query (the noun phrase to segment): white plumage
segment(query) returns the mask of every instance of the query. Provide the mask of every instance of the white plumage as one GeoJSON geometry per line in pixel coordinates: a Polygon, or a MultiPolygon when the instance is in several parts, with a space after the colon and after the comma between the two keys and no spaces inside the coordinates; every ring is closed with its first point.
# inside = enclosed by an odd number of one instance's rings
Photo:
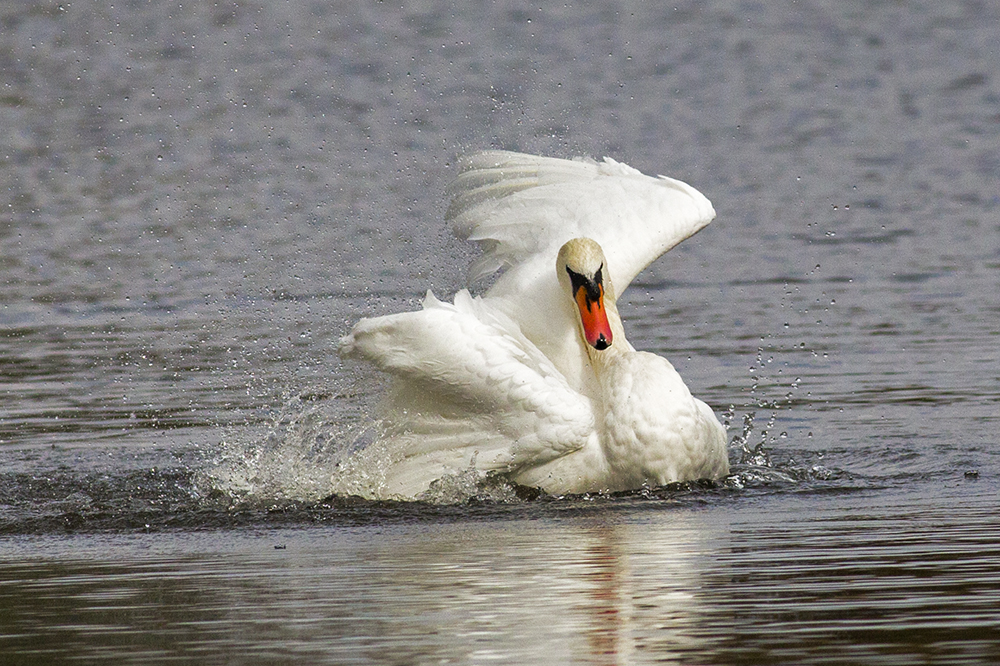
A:
{"type": "Polygon", "coordinates": [[[460,290],[450,305],[427,293],[422,310],[361,320],[341,342],[342,356],[365,358],[394,379],[382,409],[385,427],[381,443],[393,454],[381,495],[411,498],[421,494],[436,478],[474,468],[508,475],[514,481],[556,493],[615,490],[701,478],[717,478],[728,473],[725,432],[706,404],[693,398],[674,368],[662,357],[634,350],[626,340],[614,301],[636,275],[656,258],[709,223],[715,214],[709,200],[688,185],[665,177],[652,178],[606,157],[603,162],[558,159],[490,150],[463,159],[460,174],[448,190],[453,198],[447,215],[458,236],[479,242],[484,253],[470,268],[470,281],[499,270],[503,273],[481,298],[460,290]]]}

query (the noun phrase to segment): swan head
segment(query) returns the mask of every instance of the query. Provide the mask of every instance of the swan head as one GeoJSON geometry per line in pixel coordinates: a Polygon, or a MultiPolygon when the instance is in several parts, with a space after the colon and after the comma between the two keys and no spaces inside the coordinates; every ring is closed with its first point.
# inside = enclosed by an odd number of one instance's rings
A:
{"type": "Polygon", "coordinates": [[[557,259],[557,272],[561,283],[568,288],[580,314],[579,320],[584,338],[589,346],[599,351],[606,349],[612,345],[613,337],[605,303],[605,293],[610,287],[605,258],[603,251],[598,243],[588,238],[578,238],[569,241],[560,248],[557,259]]]}

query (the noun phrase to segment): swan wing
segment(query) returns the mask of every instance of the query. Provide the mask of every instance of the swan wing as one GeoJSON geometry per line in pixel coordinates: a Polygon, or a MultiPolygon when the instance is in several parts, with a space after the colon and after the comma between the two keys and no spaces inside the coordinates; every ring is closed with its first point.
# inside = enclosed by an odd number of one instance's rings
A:
{"type": "Polygon", "coordinates": [[[562,375],[506,315],[463,290],[456,294],[454,305],[439,301],[428,291],[421,310],[361,320],[341,342],[341,356],[364,358],[394,378],[385,406],[383,444],[389,448],[393,463],[387,478],[387,489],[392,495],[416,496],[437,478],[473,467],[482,470],[511,471],[544,463],[584,447],[595,431],[591,400],[571,389],[562,375]]]}
{"type": "Polygon", "coordinates": [[[495,150],[475,153],[460,160],[460,174],[448,189],[452,199],[447,215],[458,237],[479,242],[484,254],[469,268],[470,282],[500,270],[505,271],[487,295],[510,295],[538,288],[538,280],[552,276],[554,258],[562,244],[575,237],[590,237],[604,249],[617,297],[624,291],[636,275],[658,257],[708,224],[716,214],[709,200],[696,189],[680,181],[662,176],[650,177],[629,166],[606,157],[602,162],[582,159],[568,160],[495,150]]]}

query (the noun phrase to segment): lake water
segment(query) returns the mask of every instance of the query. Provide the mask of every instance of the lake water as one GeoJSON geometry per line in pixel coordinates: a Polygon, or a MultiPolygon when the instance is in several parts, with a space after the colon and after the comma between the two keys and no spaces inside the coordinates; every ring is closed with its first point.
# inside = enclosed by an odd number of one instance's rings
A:
{"type": "Polygon", "coordinates": [[[571,5],[403,3],[8,3],[0,13],[0,535],[0,651],[4,662],[475,664],[1000,663],[1000,187],[1000,10],[988,3],[819,2],[590,3],[571,5]],[[709,196],[719,214],[714,223],[643,272],[619,304],[633,345],[670,357],[693,390],[730,422],[732,477],[718,484],[691,484],[612,496],[549,498],[456,480],[432,502],[397,503],[357,500],[372,472],[350,458],[372,435],[371,414],[383,383],[370,369],[338,360],[335,341],[360,317],[414,308],[426,289],[451,297],[475,251],[451,237],[442,219],[456,155],[489,146],[554,155],[608,155],[646,171],[682,178],[709,196]]]}

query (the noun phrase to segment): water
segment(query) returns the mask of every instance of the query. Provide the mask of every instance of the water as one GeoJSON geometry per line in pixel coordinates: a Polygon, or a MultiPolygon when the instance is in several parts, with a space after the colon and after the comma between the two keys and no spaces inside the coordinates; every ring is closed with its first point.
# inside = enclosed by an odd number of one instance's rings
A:
{"type": "Polygon", "coordinates": [[[0,648],[7,662],[528,663],[994,663],[1000,659],[1000,552],[997,367],[1000,259],[1000,104],[997,11],[991,4],[697,3],[650,7],[595,2],[578,7],[292,3],[17,3],[1,9],[0,164],[0,648]],[[347,498],[376,470],[350,464],[349,452],[372,436],[369,416],[382,384],[370,371],[337,360],[335,342],[358,317],[412,308],[428,287],[443,297],[460,287],[472,250],[450,237],[441,219],[456,154],[489,146],[556,155],[605,155],[691,182],[713,200],[719,218],[638,277],[621,305],[631,342],[671,358],[692,389],[731,421],[733,476],[721,484],[677,486],[609,497],[547,498],[454,478],[430,503],[386,503],[347,498]]]}

